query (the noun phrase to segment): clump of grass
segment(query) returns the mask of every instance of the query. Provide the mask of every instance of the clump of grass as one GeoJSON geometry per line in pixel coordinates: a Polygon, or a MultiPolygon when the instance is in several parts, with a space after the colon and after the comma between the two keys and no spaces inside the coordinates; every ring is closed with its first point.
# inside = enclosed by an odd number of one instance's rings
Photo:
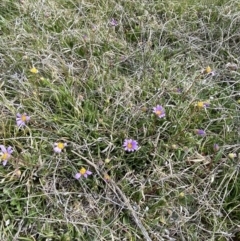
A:
{"type": "Polygon", "coordinates": [[[239,237],[239,144],[239,92],[240,88],[239,71],[239,17],[240,6],[236,0],[211,2],[189,0],[181,2],[147,1],[136,2],[124,1],[105,1],[77,3],[73,0],[40,2],[3,0],[0,4],[0,59],[1,63],[0,104],[0,145],[13,147],[13,153],[2,151],[1,162],[7,161],[6,166],[0,166],[1,210],[0,240],[7,240],[209,240],[230,240],[239,237]],[[123,140],[134,140],[131,145],[123,140]]]}

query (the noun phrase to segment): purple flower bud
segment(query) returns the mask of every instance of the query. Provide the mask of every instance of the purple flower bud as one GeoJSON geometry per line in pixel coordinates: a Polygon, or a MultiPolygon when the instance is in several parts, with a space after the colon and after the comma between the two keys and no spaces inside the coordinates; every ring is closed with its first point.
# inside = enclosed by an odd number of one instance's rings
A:
{"type": "Polygon", "coordinates": [[[195,133],[200,136],[203,137],[207,134],[206,133],[205,131],[201,129],[197,129],[196,131],[195,129],[195,133]]]}
{"type": "Polygon", "coordinates": [[[215,143],[213,146],[214,153],[215,152],[216,152],[220,149],[219,145],[215,143]]]}

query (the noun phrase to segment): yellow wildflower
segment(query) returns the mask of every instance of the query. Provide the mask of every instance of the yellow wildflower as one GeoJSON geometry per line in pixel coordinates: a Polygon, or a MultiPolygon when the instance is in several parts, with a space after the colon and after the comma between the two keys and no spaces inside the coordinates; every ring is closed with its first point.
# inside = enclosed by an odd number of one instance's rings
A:
{"type": "Polygon", "coordinates": [[[30,69],[30,72],[36,74],[38,73],[38,69],[37,69],[34,67],[30,69]]]}
{"type": "Polygon", "coordinates": [[[184,192],[180,192],[182,193],[179,193],[179,198],[184,198],[185,196],[184,192]]]}

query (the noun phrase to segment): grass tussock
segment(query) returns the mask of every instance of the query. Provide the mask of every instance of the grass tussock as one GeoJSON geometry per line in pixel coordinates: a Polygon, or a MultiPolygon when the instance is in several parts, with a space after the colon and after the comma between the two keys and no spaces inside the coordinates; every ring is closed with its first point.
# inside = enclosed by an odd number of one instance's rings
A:
{"type": "Polygon", "coordinates": [[[26,0],[20,1],[2,0],[0,4],[0,114],[0,145],[13,148],[12,154],[2,147],[1,160],[4,165],[0,166],[1,213],[0,217],[0,240],[46,240],[90,240],[106,241],[113,240],[157,240],[206,240],[227,241],[240,239],[239,225],[240,201],[239,155],[240,151],[240,82],[239,45],[240,4],[237,0],[199,1],[192,0],[176,1],[156,1],[152,0],[130,1],[99,1],[50,0],[46,1],[26,0]],[[125,139],[137,140],[138,149],[132,152],[125,151],[123,145],[125,139]],[[165,115],[160,119],[152,109],[158,105],[162,105],[165,115]],[[25,113],[31,118],[19,117],[25,126],[17,126],[16,115],[25,113]],[[82,177],[86,171],[91,172],[87,178],[82,177]],[[76,173],[82,174],[77,180],[76,173]]]}

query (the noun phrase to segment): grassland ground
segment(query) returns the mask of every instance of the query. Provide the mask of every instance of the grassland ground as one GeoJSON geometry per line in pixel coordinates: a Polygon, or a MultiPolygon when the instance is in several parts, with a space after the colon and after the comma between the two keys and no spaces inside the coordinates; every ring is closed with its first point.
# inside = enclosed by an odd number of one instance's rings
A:
{"type": "Polygon", "coordinates": [[[0,186],[0,241],[82,241],[139,240],[156,241],[160,240],[219,241],[240,240],[240,181],[239,170],[240,154],[240,4],[238,0],[217,0],[213,1],[195,0],[141,0],[137,1],[89,0],[0,0],[0,143],[1,147],[0,186]],[[124,150],[123,142],[131,139],[137,142],[130,152],[124,150]]]}

